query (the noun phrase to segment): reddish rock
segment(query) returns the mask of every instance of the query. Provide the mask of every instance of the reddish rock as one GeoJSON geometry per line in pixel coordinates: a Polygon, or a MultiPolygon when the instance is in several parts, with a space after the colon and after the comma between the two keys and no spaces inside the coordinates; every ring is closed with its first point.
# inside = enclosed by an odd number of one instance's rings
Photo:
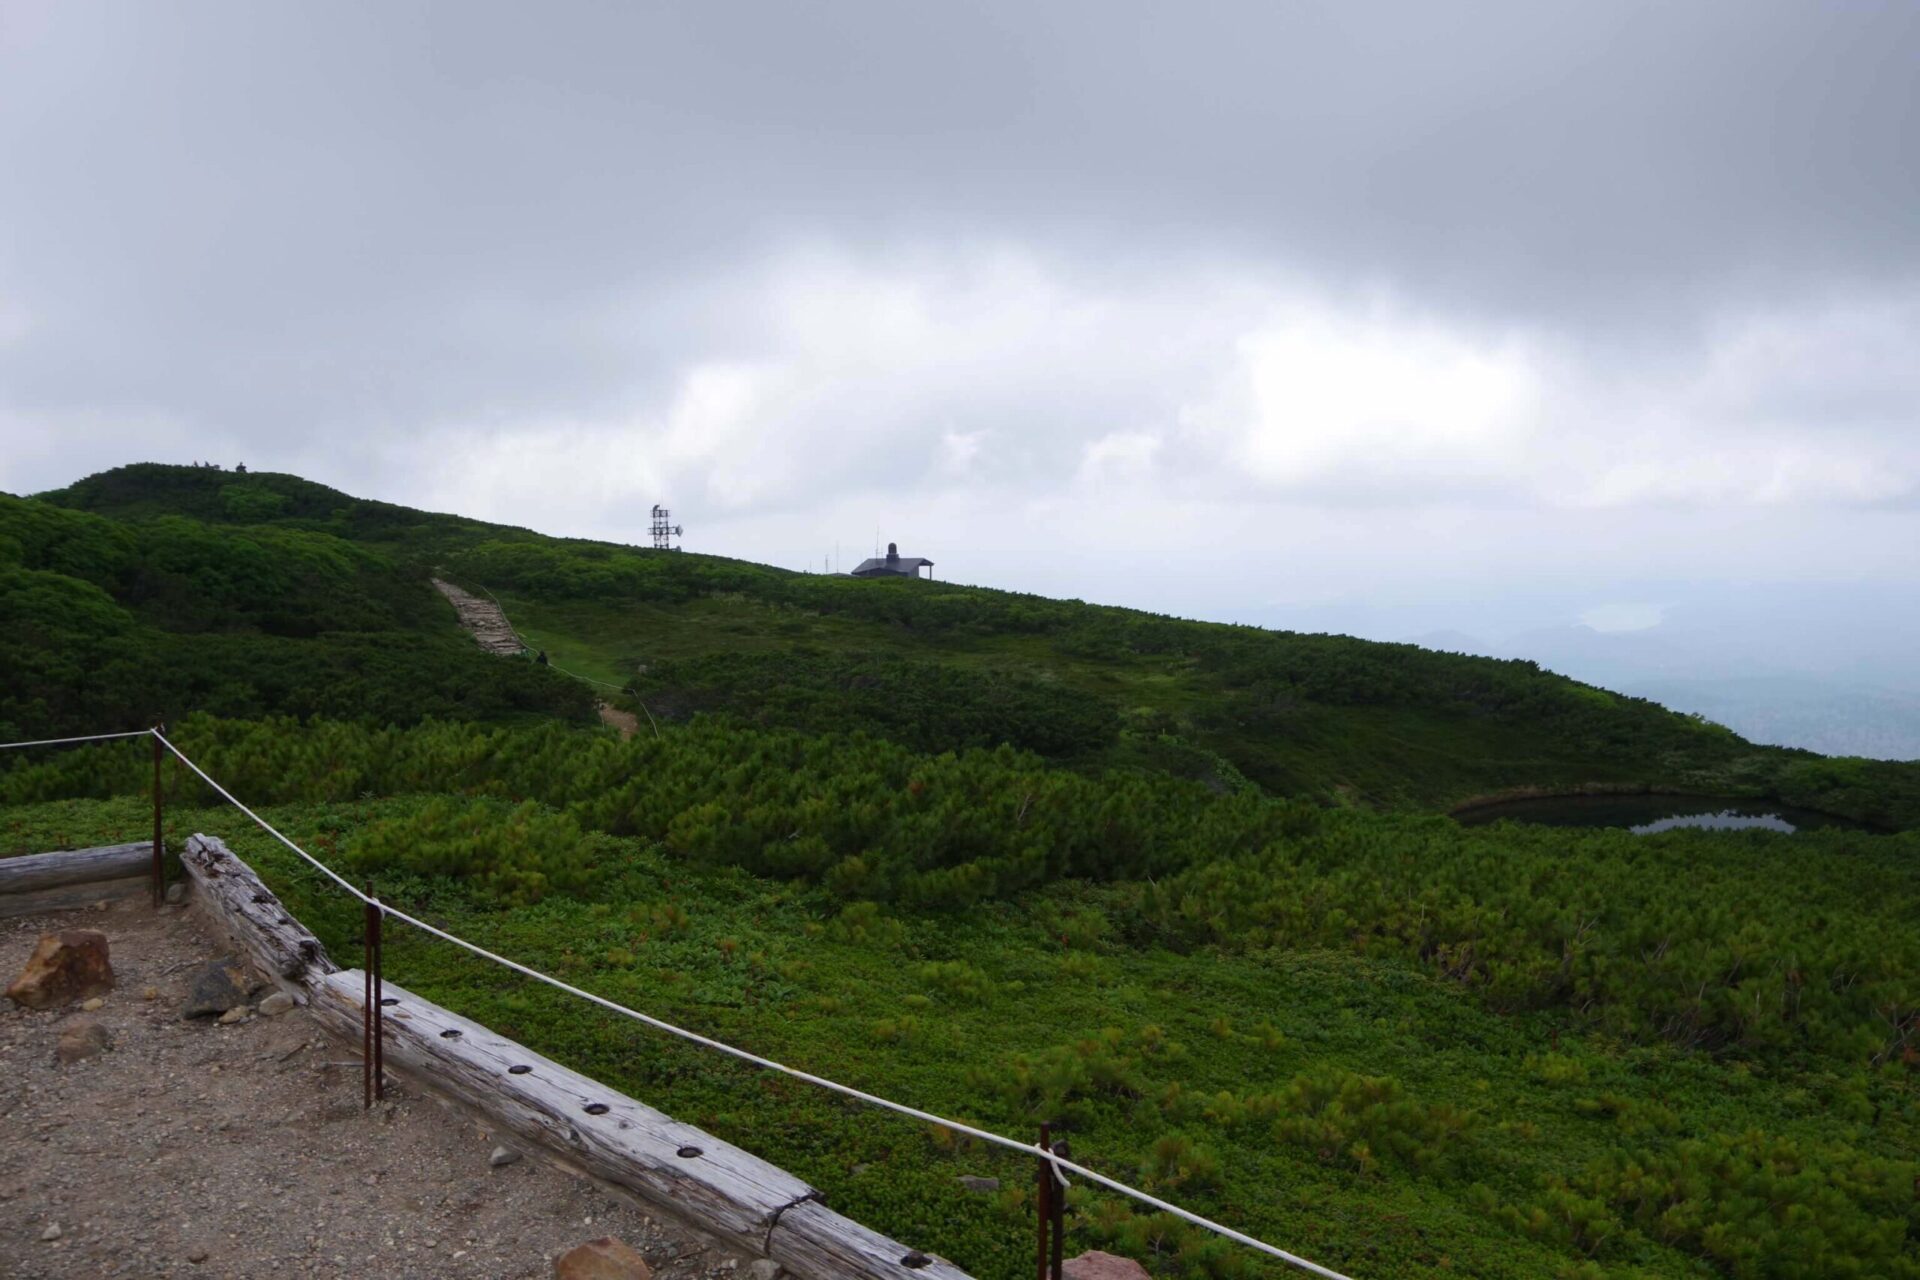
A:
{"type": "Polygon", "coordinates": [[[651,1280],[652,1272],[640,1253],[613,1237],[602,1237],[579,1245],[556,1259],[554,1266],[555,1280],[651,1280]]]}
{"type": "Polygon", "coordinates": [[[37,1009],[48,1009],[108,992],[114,985],[107,936],[99,931],[75,929],[42,936],[24,970],[5,992],[17,1005],[37,1009]]]}
{"type": "Polygon", "coordinates": [[[1067,1260],[1063,1264],[1064,1280],[1150,1280],[1149,1274],[1141,1264],[1131,1259],[1093,1250],[1067,1260]]]}
{"type": "Polygon", "coordinates": [[[56,1057],[59,1062],[68,1064],[98,1055],[112,1048],[112,1039],[106,1028],[95,1019],[88,1017],[77,1017],[65,1023],[56,1046],[56,1057]]]}

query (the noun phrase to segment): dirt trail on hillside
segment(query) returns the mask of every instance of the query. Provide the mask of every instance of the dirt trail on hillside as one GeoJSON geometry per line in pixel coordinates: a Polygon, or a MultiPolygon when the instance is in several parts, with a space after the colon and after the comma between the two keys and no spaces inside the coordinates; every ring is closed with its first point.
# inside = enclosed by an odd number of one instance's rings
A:
{"type": "MultiPolygon", "coordinates": [[[[500,605],[494,600],[476,597],[451,583],[435,578],[432,584],[454,605],[462,625],[469,631],[484,650],[500,656],[517,656],[526,650],[511,626],[500,605]]],[[[601,721],[619,731],[623,739],[631,738],[638,730],[638,717],[601,699],[596,702],[596,711],[601,721]]]]}
{"type": "Polygon", "coordinates": [[[500,605],[495,601],[474,596],[454,584],[435,578],[431,582],[454,607],[461,623],[487,652],[508,656],[519,655],[524,647],[510,625],[500,605]]]}
{"type": "Polygon", "coordinates": [[[354,1050],[326,1036],[302,1010],[225,1025],[181,1017],[190,979],[220,952],[194,915],[123,902],[114,906],[0,921],[0,983],[19,973],[40,934],[64,928],[95,928],[107,934],[117,983],[98,1012],[25,1010],[0,1000],[0,1274],[25,1280],[172,1277],[354,1276],[430,1280],[446,1277],[551,1277],[554,1256],[588,1239],[611,1234],[644,1254],[659,1280],[745,1280],[748,1266],[682,1225],[657,1222],[630,1205],[533,1157],[491,1168],[492,1138],[403,1083],[389,1083],[386,1102],[363,1111],[361,1067],[354,1050]],[[67,1065],[55,1061],[62,1027],[85,1015],[100,1021],[115,1042],[111,1051],[67,1065]]]}
{"type": "Polygon", "coordinates": [[[639,727],[638,716],[602,701],[597,704],[597,712],[602,723],[618,729],[623,740],[633,737],[639,727]]]}

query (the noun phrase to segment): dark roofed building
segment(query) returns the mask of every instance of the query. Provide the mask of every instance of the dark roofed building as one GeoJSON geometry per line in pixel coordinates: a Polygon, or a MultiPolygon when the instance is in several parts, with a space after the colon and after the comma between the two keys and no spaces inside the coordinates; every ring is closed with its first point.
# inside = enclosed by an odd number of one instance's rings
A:
{"type": "Polygon", "coordinates": [[[866,559],[851,571],[852,576],[869,578],[891,576],[919,577],[923,565],[928,571],[927,575],[930,579],[934,561],[918,557],[900,557],[895,543],[889,543],[886,556],[866,559]]]}

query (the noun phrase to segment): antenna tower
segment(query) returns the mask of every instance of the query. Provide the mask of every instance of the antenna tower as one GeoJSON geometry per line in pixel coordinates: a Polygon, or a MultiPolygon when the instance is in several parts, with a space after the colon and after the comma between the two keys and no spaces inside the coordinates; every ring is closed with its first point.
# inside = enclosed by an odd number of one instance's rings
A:
{"type": "Polygon", "coordinates": [[[656,504],[652,507],[650,528],[653,550],[680,550],[672,544],[672,539],[683,535],[682,527],[671,523],[669,510],[664,506],[656,504]]]}

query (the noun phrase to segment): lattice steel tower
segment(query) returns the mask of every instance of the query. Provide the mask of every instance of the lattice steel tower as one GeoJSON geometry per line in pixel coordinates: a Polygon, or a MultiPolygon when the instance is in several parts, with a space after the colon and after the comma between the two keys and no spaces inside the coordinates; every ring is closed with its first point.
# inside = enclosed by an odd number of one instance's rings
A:
{"type": "Polygon", "coordinates": [[[682,527],[671,523],[669,509],[656,503],[651,510],[651,523],[650,527],[653,548],[657,550],[676,550],[680,549],[672,544],[672,539],[683,535],[682,527]]]}

